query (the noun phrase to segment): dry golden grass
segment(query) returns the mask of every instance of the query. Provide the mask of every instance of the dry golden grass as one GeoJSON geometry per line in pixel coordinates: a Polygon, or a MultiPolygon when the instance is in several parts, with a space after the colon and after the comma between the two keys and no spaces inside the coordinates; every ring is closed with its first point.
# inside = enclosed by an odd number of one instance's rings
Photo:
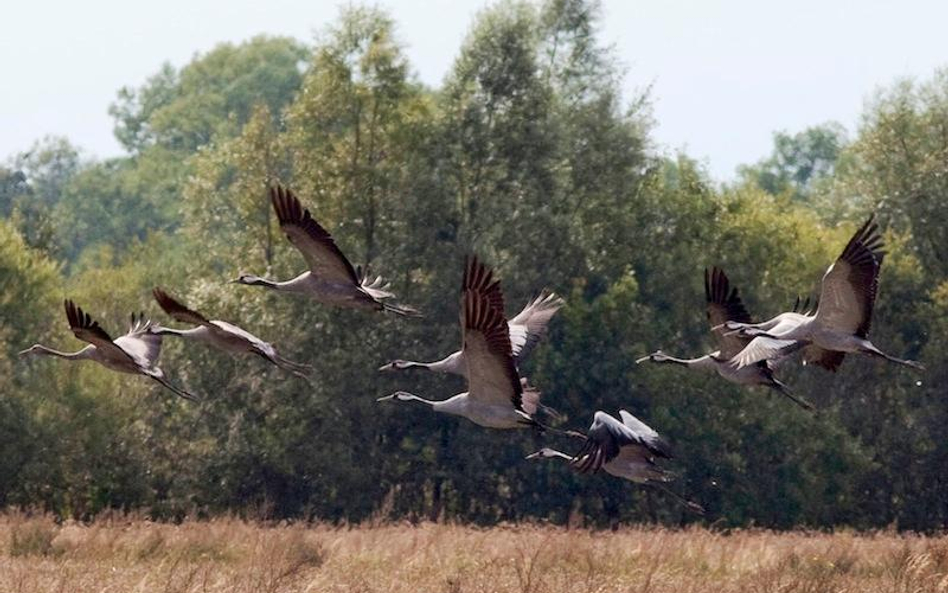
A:
{"type": "Polygon", "coordinates": [[[69,524],[58,526],[48,517],[32,518],[13,514],[0,517],[0,588],[1,592],[254,592],[395,592],[418,593],[505,592],[605,592],[876,593],[948,593],[948,537],[931,538],[885,533],[869,535],[742,531],[726,535],[701,529],[630,528],[612,533],[537,526],[506,526],[489,529],[433,524],[342,528],[294,525],[264,526],[229,518],[172,525],[125,518],[104,518],[91,525],[69,524]]]}

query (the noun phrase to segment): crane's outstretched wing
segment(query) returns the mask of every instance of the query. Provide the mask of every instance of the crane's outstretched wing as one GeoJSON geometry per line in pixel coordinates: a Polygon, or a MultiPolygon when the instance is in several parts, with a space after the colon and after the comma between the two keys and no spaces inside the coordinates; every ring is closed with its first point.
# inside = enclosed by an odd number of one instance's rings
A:
{"type": "Polygon", "coordinates": [[[271,201],[282,229],[290,241],[303,255],[313,274],[322,279],[340,283],[350,283],[359,287],[360,280],[352,265],[335,243],[330,234],[313,219],[308,209],[304,209],[299,201],[291,191],[279,185],[270,189],[271,201]]]}
{"type": "Polygon", "coordinates": [[[840,256],[828,269],[823,278],[816,321],[824,326],[842,332],[850,333],[863,338],[867,338],[871,323],[871,318],[878,287],[878,277],[884,255],[883,241],[873,216],[853,235],[840,256]]]}
{"type": "Polygon", "coordinates": [[[539,390],[530,385],[526,378],[520,378],[522,392],[520,409],[531,417],[536,415],[541,410],[548,414],[556,414],[554,409],[544,406],[541,402],[542,395],[539,390]]]}
{"type": "Polygon", "coordinates": [[[638,448],[642,450],[642,458],[666,457],[671,457],[670,449],[666,442],[652,429],[622,409],[619,414],[624,418],[622,422],[610,415],[600,411],[595,413],[593,422],[588,432],[585,444],[573,458],[572,464],[576,470],[582,473],[592,473],[598,471],[603,465],[616,458],[624,447],[638,448]]]}
{"type": "Polygon", "coordinates": [[[127,357],[134,362],[138,362],[122,348],[116,345],[109,335],[89,314],[85,312],[71,300],[66,299],[64,303],[67,319],[71,329],[76,337],[93,345],[105,352],[109,352],[114,355],[127,357]]]}
{"type": "Polygon", "coordinates": [[[810,295],[803,299],[798,295],[796,298],[791,312],[798,313],[807,316],[811,316],[815,315],[815,312],[818,307],[818,303],[812,302],[810,295]]]}
{"type": "Polygon", "coordinates": [[[520,361],[526,358],[530,352],[543,337],[552,318],[566,303],[554,293],[544,291],[524,307],[522,311],[508,322],[513,355],[520,361]]]}
{"type": "Polygon", "coordinates": [[[104,347],[108,348],[112,343],[112,339],[106,331],[84,311],[70,300],[66,298],[64,305],[67,317],[70,327],[77,338],[92,344],[98,347],[104,347]]]}
{"type": "Polygon", "coordinates": [[[524,411],[522,387],[512,354],[507,323],[501,311],[492,307],[487,295],[473,291],[465,291],[462,296],[461,309],[461,319],[463,335],[462,349],[466,363],[470,398],[493,405],[512,405],[516,410],[524,411]]]}
{"type": "Polygon", "coordinates": [[[705,269],[705,285],[707,317],[718,344],[719,358],[729,360],[743,350],[750,340],[737,334],[727,335],[727,331],[723,326],[726,322],[731,321],[739,323],[752,323],[751,317],[742,303],[737,287],[731,288],[726,274],[720,268],[714,267],[710,270],[705,269]]]}
{"type": "Polygon", "coordinates": [[[478,260],[477,256],[467,256],[465,260],[464,274],[462,278],[461,293],[472,292],[484,295],[487,299],[491,308],[499,310],[502,317],[505,316],[505,305],[499,279],[495,280],[493,276],[493,271],[478,260]]]}
{"type": "Polygon", "coordinates": [[[137,315],[133,313],[131,317],[131,323],[130,328],[126,334],[114,340],[114,344],[123,350],[143,367],[150,368],[156,365],[159,357],[162,343],[162,336],[154,332],[152,322],[144,316],[143,312],[137,315]]]}
{"type": "Polygon", "coordinates": [[[245,341],[255,349],[267,354],[273,350],[272,345],[251,333],[231,323],[218,320],[214,320],[209,323],[219,331],[239,338],[245,341]]]}
{"type": "Polygon", "coordinates": [[[642,444],[656,457],[671,458],[672,456],[671,448],[665,440],[653,429],[627,411],[620,409],[619,414],[623,424],[633,433],[638,436],[642,444]]]}
{"type": "Polygon", "coordinates": [[[242,340],[248,344],[253,352],[271,363],[300,377],[305,379],[314,370],[311,366],[295,362],[285,358],[279,353],[274,345],[235,325],[224,321],[212,320],[209,324],[217,331],[242,340]]]}
{"type": "Polygon", "coordinates": [[[190,323],[196,325],[209,325],[210,321],[202,314],[194,310],[189,308],[179,301],[175,299],[159,287],[153,288],[153,296],[163,310],[170,316],[177,321],[184,323],[190,323]]]}
{"type": "Polygon", "coordinates": [[[731,359],[731,363],[741,368],[767,360],[773,360],[787,356],[805,346],[805,342],[793,340],[785,340],[763,336],[758,336],[753,338],[743,350],[731,359]]]}

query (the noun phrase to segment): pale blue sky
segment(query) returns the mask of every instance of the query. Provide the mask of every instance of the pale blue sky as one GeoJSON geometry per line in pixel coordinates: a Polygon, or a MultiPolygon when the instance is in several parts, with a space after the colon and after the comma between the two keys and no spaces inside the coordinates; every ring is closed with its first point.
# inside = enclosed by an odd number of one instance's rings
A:
{"type": "MultiPolygon", "coordinates": [[[[887,85],[900,76],[928,77],[939,66],[948,65],[948,2],[928,0],[879,1],[805,0],[778,3],[761,0],[604,0],[603,40],[616,46],[617,57],[627,66],[626,86],[630,93],[652,83],[657,148],[670,152],[680,148],[705,162],[716,179],[730,179],[737,164],[755,161],[769,151],[774,130],[795,130],[833,119],[854,130],[866,96],[879,85],[887,85]]],[[[241,41],[259,33],[289,35],[308,41],[338,14],[339,2],[292,0],[167,0],[145,4],[128,0],[44,1],[12,0],[3,6],[0,63],[4,81],[0,95],[0,159],[26,148],[44,134],[65,135],[91,155],[108,156],[120,153],[106,109],[121,85],[139,85],[166,60],[177,66],[222,41],[241,41]]],[[[413,67],[423,81],[436,85],[447,72],[476,12],[489,3],[484,0],[389,0],[377,3],[393,13],[413,67]]]]}

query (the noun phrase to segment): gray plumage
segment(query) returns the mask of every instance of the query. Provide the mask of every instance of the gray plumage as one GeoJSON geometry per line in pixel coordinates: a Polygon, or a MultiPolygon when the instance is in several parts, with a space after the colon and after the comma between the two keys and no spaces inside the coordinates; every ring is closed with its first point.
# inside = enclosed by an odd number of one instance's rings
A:
{"type": "MultiPolygon", "coordinates": [[[[528,302],[516,316],[507,321],[513,356],[518,366],[526,358],[545,334],[550,320],[565,303],[552,292],[542,291],[540,295],[528,302]]],[[[380,371],[404,370],[416,368],[439,372],[466,376],[467,366],[462,350],[458,350],[440,360],[432,362],[422,362],[402,360],[394,360],[379,368],[380,371]]]]}
{"type": "Polygon", "coordinates": [[[674,479],[674,475],[657,464],[659,459],[669,459],[673,456],[669,445],[656,431],[625,410],[619,410],[620,420],[602,411],[597,411],[580,450],[574,455],[568,455],[552,448],[544,448],[528,456],[527,459],[556,458],[567,460],[572,468],[581,473],[594,473],[602,470],[611,475],[640,484],[651,484],[669,494],[695,512],[703,513],[703,508],[662,485],[674,479]]]}
{"type": "Polygon", "coordinates": [[[127,333],[113,340],[105,330],[85,312],[68,299],[63,302],[68,322],[75,337],[90,344],[76,352],[68,353],[59,351],[37,344],[19,354],[24,355],[30,354],[49,355],[71,360],[91,360],[116,372],[143,375],[159,383],[179,396],[192,401],[198,400],[195,396],[167,381],[164,373],[157,365],[163,338],[155,330],[155,326],[141,314],[131,316],[131,324],[127,333]]]}
{"type": "Polygon", "coordinates": [[[221,320],[210,320],[200,313],[187,307],[157,286],[152,292],[156,301],[167,314],[177,321],[198,326],[187,330],[157,327],[154,332],[163,335],[173,335],[206,343],[220,350],[231,353],[246,353],[253,354],[282,369],[304,378],[312,371],[312,367],[291,361],[281,356],[273,345],[235,325],[221,320]]]}
{"type": "Polygon", "coordinates": [[[738,289],[731,286],[728,277],[721,269],[715,267],[705,272],[706,315],[718,347],[715,351],[697,358],[686,359],[668,355],[660,350],[637,360],[637,364],[647,361],[672,364],[700,371],[713,372],[727,381],[744,386],[765,386],[785,396],[802,407],[812,410],[812,405],[794,395],[788,387],[774,376],[776,361],[762,361],[757,364],[741,367],[732,364],[733,357],[739,354],[752,338],[729,332],[724,327],[728,322],[739,323],[751,323],[751,318],[740,297],[738,289]]]}
{"type": "Polygon", "coordinates": [[[534,418],[540,408],[540,393],[525,386],[518,373],[513,356],[508,325],[502,313],[503,298],[498,281],[491,281],[491,272],[474,258],[466,263],[461,297],[460,318],[462,333],[462,356],[467,368],[465,374],[469,390],[442,401],[431,401],[401,390],[377,401],[416,401],[428,405],[435,411],[464,417],[481,426],[492,428],[505,429],[541,426],[534,418]]]}
{"type": "Polygon", "coordinates": [[[244,273],[232,282],[260,286],[280,292],[287,292],[305,295],[321,303],[339,307],[385,311],[405,316],[417,316],[418,312],[413,308],[388,302],[394,297],[380,277],[372,278],[367,269],[355,269],[336,244],[329,232],[313,219],[308,209],[303,208],[296,196],[288,189],[278,186],[270,189],[271,203],[277,215],[281,229],[307,262],[309,269],[291,280],[279,282],[244,273]]]}
{"type": "Polygon", "coordinates": [[[819,303],[815,314],[783,313],[767,321],[758,324],[728,322],[723,325],[729,331],[752,339],[734,359],[734,364],[739,368],[774,359],[804,349],[804,363],[818,365],[835,372],[847,353],[861,353],[918,369],[923,368],[919,363],[894,357],[881,351],[868,338],[874,304],[878,291],[878,279],[884,257],[883,240],[873,216],[853,235],[839,257],[827,270],[822,279],[819,303]]]}

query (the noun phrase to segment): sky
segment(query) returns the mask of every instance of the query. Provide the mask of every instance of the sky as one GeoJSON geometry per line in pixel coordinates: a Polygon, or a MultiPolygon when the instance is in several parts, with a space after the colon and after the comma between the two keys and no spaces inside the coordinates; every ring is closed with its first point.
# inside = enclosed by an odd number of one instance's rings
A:
{"type": "MultiPolygon", "coordinates": [[[[716,180],[732,179],[738,164],[755,162],[770,152],[774,131],[793,131],[834,120],[855,131],[865,101],[873,91],[902,77],[929,78],[937,67],[948,65],[948,47],[943,29],[948,21],[948,3],[943,0],[796,0],[792,3],[755,0],[603,0],[602,42],[613,45],[616,57],[626,70],[625,86],[628,99],[650,86],[656,150],[670,154],[680,149],[703,162],[716,180]]],[[[341,3],[316,0],[164,0],[150,3],[109,0],[64,1],[14,0],[4,5],[0,52],[0,161],[26,148],[46,134],[66,136],[88,156],[107,157],[121,154],[107,110],[121,86],[139,86],[166,61],[178,67],[222,41],[239,42],[258,34],[289,35],[308,42],[338,15],[341,3]]],[[[490,3],[485,0],[388,0],[373,3],[391,11],[417,77],[431,85],[438,85],[450,67],[476,13],[490,3]]]]}

